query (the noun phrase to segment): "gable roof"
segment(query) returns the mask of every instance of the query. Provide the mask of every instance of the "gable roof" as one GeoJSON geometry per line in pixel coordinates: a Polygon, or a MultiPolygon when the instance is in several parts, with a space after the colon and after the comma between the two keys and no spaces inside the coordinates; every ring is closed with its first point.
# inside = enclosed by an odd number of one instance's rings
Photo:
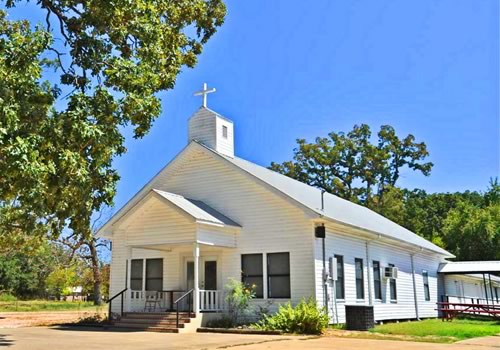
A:
{"type": "Polygon", "coordinates": [[[192,217],[198,222],[203,223],[209,223],[226,226],[242,227],[239,224],[209,206],[201,201],[186,198],[180,195],[156,189],[151,190],[165,200],[166,200],[180,209],[192,217]]]}
{"type": "Polygon", "coordinates": [[[96,232],[98,236],[105,236],[111,226],[152,189],[156,179],[164,174],[172,164],[176,162],[194,146],[207,151],[218,159],[224,160],[279,192],[297,204],[319,216],[341,224],[364,230],[377,235],[422,248],[447,257],[454,257],[454,255],[377,213],[367,208],[328,193],[324,193],[324,210],[321,210],[321,190],[243,159],[236,157],[232,158],[221,154],[216,151],[197,141],[193,140],[169,163],[159,172],[96,232]]]}
{"type": "Polygon", "coordinates": [[[271,170],[248,161],[237,157],[232,158],[223,155],[200,143],[198,144],[251,175],[266,183],[317,214],[340,223],[369,231],[376,234],[424,248],[448,257],[454,257],[454,255],[416,234],[379,214],[367,208],[344,199],[329,193],[324,193],[324,209],[321,211],[321,190],[271,170]]]}

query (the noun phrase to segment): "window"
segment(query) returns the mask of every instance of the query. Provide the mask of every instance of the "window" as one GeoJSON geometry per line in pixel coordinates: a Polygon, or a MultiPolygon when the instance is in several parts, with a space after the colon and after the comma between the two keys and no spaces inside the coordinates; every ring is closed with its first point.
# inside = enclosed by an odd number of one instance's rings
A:
{"type": "MultiPolygon", "coordinates": [[[[396,301],[397,299],[397,290],[396,279],[392,279],[391,277],[390,282],[390,297],[391,301],[396,301]]],[[[390,267],[395,267],[395,265],[393,264],[389,264],[390,267]]]]}
{"type": "Polygon", "coordinates": [[[244,254],[241,261],[242,275],[242,281],[245,285],[250,286],[256,285],[254,290],[256,298],[263,298],[263,254],[244,254]]]}
{"type": "Polygon", "coordinates": [[[146,259],[146,291],[161,291],[163,288],[163,259],[146,259]]]}
{"type": "Polygon", "coordinates": [[[364,299],[364,286],[363,265],[363,260],[358,258],[355,258],[355,268],[356,288],[356,295],[357,299],[364,299]]]}
{"type": "Polygon", "coordinates": [[[228,137],[228,130],[227,126],[222,126],[222,133],[223,137],[227,139],[228,137]]]}
{"type": "Polygon", "coordinates": [[[381,281],[380,262],[378,261],[373,261],[373,271],[374,285],[374,289],[375,299],[377,300],[381,300],[382,298],[381,281]]]}
{"type": "Polygon", "coordinates": [[[268,285],[268,298],[291,298],[290,283],[290,274],[289,257],[289,253],[272,253],[267,255],[267,263],[268,285]]]}
{"type": "Polygon", "coordinates": [[[429,287],[428,272],[425,270],[422,271],[422,272],[424,287],[424,291],[425,299],[426,301],[430,301],[430,292],[429,287]]]}
{"type": "Polygon", "coordinates": [[[337,261],[337,271],[336,292],[336,298],[339,299],[343,299],[345,298],[344,279],[344,267],[343,256],[339,255],[334,255],[337,261]]]}
{"type": "Polygon", "coordinates": [[[133,259],[131,262],[130,284],[130,289],[133,290],[142,290],[143,286],[142,287],[143,279],[143,260],[141,259],[133,259]]]}

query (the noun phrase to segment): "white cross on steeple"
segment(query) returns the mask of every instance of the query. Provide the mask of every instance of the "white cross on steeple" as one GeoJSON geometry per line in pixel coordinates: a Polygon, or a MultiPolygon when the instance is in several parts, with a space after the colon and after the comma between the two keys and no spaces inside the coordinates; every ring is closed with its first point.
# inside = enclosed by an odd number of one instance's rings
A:
{"type": "Polygon", "coordinates": [[[200,91],[194,93],[194,96],[203,96],[203,101],[202,106],[206,108],[207,106],[207,95],[210,93],[216,92],[216,88],[208,89],[207,84],[208,83],[204,83],[203,85],[203,89],[200,91]]]}

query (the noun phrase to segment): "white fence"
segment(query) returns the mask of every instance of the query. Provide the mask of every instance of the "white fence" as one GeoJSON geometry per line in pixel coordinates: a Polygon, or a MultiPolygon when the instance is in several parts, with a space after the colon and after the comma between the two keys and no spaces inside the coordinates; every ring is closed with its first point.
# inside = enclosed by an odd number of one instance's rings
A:
{"type": "Polygon", "coordinates": [[[218,312],[222,311],[226,309],[225,296],[224,291],[218,290],[199,290],[200,308],[200,312],[218,312]]]}

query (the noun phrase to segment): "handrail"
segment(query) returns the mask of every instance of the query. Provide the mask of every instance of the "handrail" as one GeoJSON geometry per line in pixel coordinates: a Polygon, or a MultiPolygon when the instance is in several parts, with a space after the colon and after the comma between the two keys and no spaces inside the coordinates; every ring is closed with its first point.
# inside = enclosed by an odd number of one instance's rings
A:
{"type": "Polygon", "coordinates": [[[123,294],[128,290],[128,286],[127,288],[124,288],[123,290],[116,294],[112,297],[108,299],[107,303],[109,304],[108,313],[108,322],[111,323],[112,307],[112,301],[119,296],[121,296],[121,311],[120,315],[123,315],[123,294]]]}
{"type": "Polygon", "coordinates": [[[128,288],[126,288],[124,289],[118,293],[114,295],[114,296],[107,300],[107,303],[110,303],[111,302],[116,298],[128,290],[128,288]]]}
{"type": "Polygon", "coordinates": [[[193,289],[191,289],[174,301],[175,305],[176,304],[183,299],[189,294],[193,292],[193,289]]]}
{"type": "Polygon", "coordinates": [[[179,328],[179,305],[178,303],[185,298],[188,297],[188,312],[190,317],[191,315],[192,304],[191,302],[192,298],[192,294],[194,289],[191,289],[180,297],[174,302],[176,306],[176,327],[179,328]]]}

